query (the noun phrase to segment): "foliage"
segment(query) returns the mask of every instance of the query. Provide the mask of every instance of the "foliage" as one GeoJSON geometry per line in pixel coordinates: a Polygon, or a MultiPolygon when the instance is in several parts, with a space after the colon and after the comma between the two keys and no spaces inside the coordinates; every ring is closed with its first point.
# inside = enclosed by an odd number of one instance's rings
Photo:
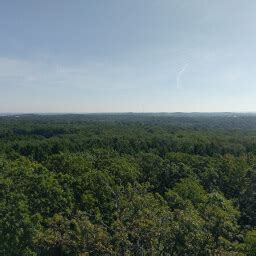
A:
{"type": "Polygon", "coordinates": [[[22,255],[40,255],[45,256],[62,255],[175,255],[256,255],[256,221],[255,217],[256,207],[256,119],[254,115],[242,115],[235,116],[228,114],[165,114],[53,115],[46,116],[30,115],[0,117],[0,254],[9,256],[22,255]]]}

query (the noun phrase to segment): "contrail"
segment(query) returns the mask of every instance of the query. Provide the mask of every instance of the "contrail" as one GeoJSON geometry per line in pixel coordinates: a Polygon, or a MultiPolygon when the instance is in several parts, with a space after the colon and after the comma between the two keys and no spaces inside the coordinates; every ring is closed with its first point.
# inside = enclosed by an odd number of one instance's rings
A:
{"type": "Polygon", "coordinates": [[[177,80],[177,87],[180,88],[181,88],[180,83],[180,79],[182,75],[188,66],[188,64],[187,64],[178,72],[176,82],[177,80]]]}

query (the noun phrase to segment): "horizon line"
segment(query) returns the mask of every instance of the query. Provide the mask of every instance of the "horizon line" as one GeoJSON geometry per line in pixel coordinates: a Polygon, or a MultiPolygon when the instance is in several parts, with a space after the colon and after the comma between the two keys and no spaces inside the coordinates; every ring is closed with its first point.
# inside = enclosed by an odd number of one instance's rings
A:
{"type": "Polygon", "coordinates": [[[247,114],[256,114],[256,111],[175,111],[171,112],[163,111],[142,111],[144,112],[131,111],[113,112],[115,111],[111,112],[0,112],[0,115],[53,115],[57,114],[61,115],[72,114],[76,115],[76,114],[80,115],[93,114],[213,114],[217,113],[219,114],[224,113],[228,113],[247,114]]]}

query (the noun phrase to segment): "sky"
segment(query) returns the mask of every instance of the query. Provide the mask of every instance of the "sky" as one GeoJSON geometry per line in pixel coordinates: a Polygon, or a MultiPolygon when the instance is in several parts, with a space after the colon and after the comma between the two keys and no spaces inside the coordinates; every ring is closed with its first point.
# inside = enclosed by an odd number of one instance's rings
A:
{"type": "Polygon", "coordinates": [[[54,112],[77,112],[81,113],[94,112],[212,112],[235,111],[239,112],[256,111],[256,0],[250,0],[95,0],[0,0],[0,112],[27,112],[31,113],[54,112]]]}

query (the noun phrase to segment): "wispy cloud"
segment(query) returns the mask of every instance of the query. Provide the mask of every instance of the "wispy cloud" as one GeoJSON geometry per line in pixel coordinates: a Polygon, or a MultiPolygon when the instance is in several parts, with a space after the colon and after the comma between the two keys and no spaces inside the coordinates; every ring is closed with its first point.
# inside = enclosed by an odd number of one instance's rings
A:
{"type": "Polygon", "coordinates": [[[103,90],[115,91],[124,90],[135,90],[139,89],[146,90],[154,90],[155,86],[163,86],[168,83],[170,76],[175,80],[175,68],[177,64],[171,61],[170,56],[166,57],[162,56],[158,57],[156,64],[149,59],[145,60],[141,57],[124,58],[118,61],[102,61],[100,62],[90,61],[78,64],[66,64],[42,59],[32,60],[0,58],[0,87],[4,88],[9,86],[18,88],[30,88],[46,90],[50,88],[52,90],[62,88],[67,88],[67,90],[76,89],[100,91],[103,90]],[[170,68],[171,65],[174,68],[171,74],[167,72],[170,68]]]}
{"type": "Polygon", "coordinates": [[[185,64],[183,68],[177,73],[176,84],[177,82],[177,86],[180,90],[181,86],[182,88],[181,83],[181,79],[182,75],[186,70],[188,66],[188,64],[185,64]]]}

